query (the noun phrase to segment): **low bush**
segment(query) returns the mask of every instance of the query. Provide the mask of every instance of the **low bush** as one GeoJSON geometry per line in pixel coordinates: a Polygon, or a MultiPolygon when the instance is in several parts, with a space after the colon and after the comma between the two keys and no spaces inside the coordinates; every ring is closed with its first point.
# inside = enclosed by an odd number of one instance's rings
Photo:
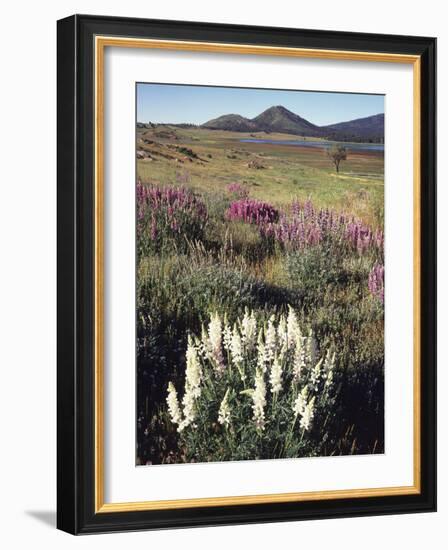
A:
{"type": "Polygon", "coordinates": [[[380,230],[374,230],[355,217],[336,212],[329,209],[323,209],[317,210],[310,201],[301,202],[293,201],[289,212],[282,212],[278,220],[260,223],[260,234],[265,241],[277,244],[281,249],[289,251],[302,249],[318,245],[325,241],[330,241],[336,245],[342,250],[346,249],[351,253],[355,252],[359,255],[373,252],[381,259],[383,252],[384,236],[380,230]]]}
{"type": "Polygon", "coordinates": [[[249,223],[253,223],[259,225],[263,223],[272,223],[277,221],[279,216],[279,211],[268,203],[254,199],[245,198],[243,199],[239,199],[232,202],[226,214],[227,220],[240,220],[249,223]]]}
{"type": "Polygon", "coordinates": [[[246,199],[249,195],[249,190],[247,185],[241,184],[237,182],[231,182],[233,183],[229,183],[226,187],[228,194],[236,198],[241,199],[246,199]]]}
{"type": "Polygon", "coordinates": [[[384,266],[376,262],[369,273],[368,283],[368,287],[371,294],[383,304],[384,304],[384,266]]]}
{"type": "Polygon", "coordinates": [[[290,308],[287,315],[271,316],[266,324],[258,320],[255,313],[248,311],[231,326],[227,320],[216,313],[212,314],[207,328],[203,328],[201,337],[189,336],[186,354],[186,370],[181,397],[171,381],[168,386],[167,403],[171,420],[176,425],[185,461],[212,461],[313,456],[319,454],[320,447],[329,439],[325,424],[335,415],[338,387],[334,353],[328,350],[319,352],[312,331],[306,335],[301,331],[295,311],[290,308]]]}
{"type": "Polygon", "coordinates": [[[181,251],[187,248],[187,240],[202,239],[204,234],[208,219],[208,215],[204,203],[195,196],[190,190],[180,187],[164,187],[143,185],[139,182],[137,186],[137,248],[138,256],[142,257],[153,252],[164,252],[173,248],[181,251]]]}

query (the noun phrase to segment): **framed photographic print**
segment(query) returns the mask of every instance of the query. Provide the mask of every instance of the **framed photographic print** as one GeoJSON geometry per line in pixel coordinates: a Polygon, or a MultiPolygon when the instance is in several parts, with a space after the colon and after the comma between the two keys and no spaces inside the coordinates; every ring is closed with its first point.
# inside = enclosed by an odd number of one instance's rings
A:
{"type": "Polygon", "coordinates": [[[58,22],[58,528],[74,534],[130,530],[434,511],[436,504],[435,379],[436,355],[435,38],[426,38],[74,15],[58,22]]]}

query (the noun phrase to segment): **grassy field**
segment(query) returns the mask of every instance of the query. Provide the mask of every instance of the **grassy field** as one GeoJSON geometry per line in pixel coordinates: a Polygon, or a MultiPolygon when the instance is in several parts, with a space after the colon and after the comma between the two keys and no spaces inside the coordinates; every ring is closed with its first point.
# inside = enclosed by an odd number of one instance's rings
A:
{"type": "Polygon", "coordinates": [[[253,138],[279,140],[291,140],[292,136],[287,134],[245,133],[199,129],[192,130],[169,127],[163,131],[155,129],[139,129],[137,136],[138,146],[147,151],[154,151],[153,160],[137,160],[137,176],[144,182],[151,182],[163,185],[177,183],[188,178],[188,185],[195,190],[205,193],[225,193],[226,184],[235,181],[247,184],[250,188],[250,195],[279,206],[289,203],[292,197],[303,199],[311,198],[316,206],[348,211],[363,218],[366,223],[382,224],[384,197],[384,154],[377,152],[349,152],[348,158],[341,166],[341,170],[338,175],[323,150],[318,148],[252,143],[241,143],[241,139],[253,138]],[[175,146],[190,148],[199,158],[192,158],[179,151],[175,146]],[[248,168],[248,164],[255,159],[263,168],[248,168]],[[156,153],[166,154],[167,145],[175,147],[167,150],[172,159],[165,158],[156,153]],[[144,144],[143,139],[152,140],[154,144],[144,144]],[[166,133],[166,137],[157,137],[161,133],[166,133]]]}
{"type": "Polygon", "coordinates": [[[323,148],[284,145],[281,141],[301,138],[284,134],[242,133],[160,125],[137,128],[137,308],[137,464],[355,454],[384,452],[384,337],[383,278],[384,157],[382,152],[349,150],[337,174],[323,148]],[[269,330],[275,331],[275,364],[260,372],[260,349],[268,346],[269,330]],[[288,319],[288,326],[299,324],[297,342],[286,349],[279,344],[288,319]],[[194,398],[190,395],[193,369],[202,381],[194,398]],[[258,331],[250,346],[245,330],[251,323],[258,331]],[[300,345],[304,351],[302,375],[296,373],[300,345]],[[242,143],[246,139],[278,139],[279,143],[242,143]],[[303,408],[298,401],[307,394],[316,396],[303,408]],[[247,340],[240,353],[235,351],[240,338],[247,340]],[[265,396],[256,404],[256,397],[266,384],[265,396]],[[194,401],[194,409],[189,409],[188,398],[194,401]],[[226,347],[225,338],[234,342],[226,347]]]}

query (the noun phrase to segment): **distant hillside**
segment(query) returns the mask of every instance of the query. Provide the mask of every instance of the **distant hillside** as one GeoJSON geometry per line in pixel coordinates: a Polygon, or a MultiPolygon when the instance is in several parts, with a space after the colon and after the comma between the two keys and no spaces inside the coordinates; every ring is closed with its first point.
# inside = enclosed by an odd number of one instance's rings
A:
{"type": "Polygon", "coordinates": [[[332,139],[343,139],[347,141],[360,139],[367,141],[384,142],[384,114],[378,114],[372,116],[345,122],[335,124],[322,127],[321,130],[325,133],[327,138],[332,139]]]}
{"type": "Polygon", "coordinates": [[[240,115],[234,114],[227,114],[211,120],[201,126],[205,128],[224,130],[244,132],[249,132],[258,131],[258,127],[256,123],[240,115]]]}
{"type": "MultiPolygon", "coordinates": [[[[320,137],[326,139],[338,141],[372,142],[384,143],[384,114],[379,114],[349,121],[319,127],[282,106],[278,105],[271,107],[252,119],[246,118],[238,114],[227,114],[208,121],[200,126],[189,124],[172,124],[173,127],[186,128],[200,127],[209,129],[239,132],[277,132],[309,137],[320,137]]],[[[137,122],[137,127],[148,128],[167,125],[137,122]]]]}
{"type": "Polygon", "coordinates": [[[256,117],[252,119],[248,119],[237,114],[232,114],[224,115],[209,121],[201,126],[205,128],[225,130],[241,132],[256,132],[260,131],[269,132],[280,132],[298,135],[315,136],[321,135],[318,127],[282,106],[272,106],[256,117]]]}
{"type": "Polygon", "coordinates": [[[253,119],[252,120],[259,128],[261,130],[269,132],[279,132],[310,136],[321,136],[320,128],[282,106],[273,106],[262,113],[253,119]]]}

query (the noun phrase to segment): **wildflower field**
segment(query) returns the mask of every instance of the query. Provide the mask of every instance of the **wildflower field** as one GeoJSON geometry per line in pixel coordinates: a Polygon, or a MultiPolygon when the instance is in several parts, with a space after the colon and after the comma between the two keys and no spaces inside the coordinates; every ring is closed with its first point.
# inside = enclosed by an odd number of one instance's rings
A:
{"type": "MultiPolygon", "coordinates": [[[[378,453],[384,453],[384,160],[382,151],[351,151],[337,173],[321,150],[273,143],[241,143],[242,133],[161,125],[137,127],[137,177],[136,188],[137,236],[137,465],[378,453]]],[[[272,141],[283,136],[270,135],[272,141]]]]}

